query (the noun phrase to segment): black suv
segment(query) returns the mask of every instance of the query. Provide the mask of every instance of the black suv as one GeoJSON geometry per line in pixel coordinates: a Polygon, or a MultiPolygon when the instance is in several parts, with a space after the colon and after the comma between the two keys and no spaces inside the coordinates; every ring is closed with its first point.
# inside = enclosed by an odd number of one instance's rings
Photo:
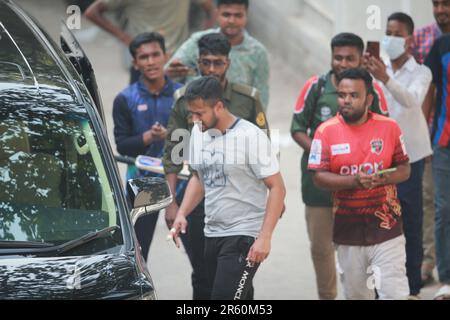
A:
{"type": "Polygon", "coordinates": [[[0,299],[152,299],[156,297],[151,279],[133,232],[133,225],[138,217],[165,207],[173,200],[165,180],[155,178],[138,179],[127,182],[127,198],[121,184],[117,168],[103,123],[103,113],[91,65],[68,29],[61,32],[61,50],[34,21],[19,7],[9,0],[0,0],[0,299]]]}

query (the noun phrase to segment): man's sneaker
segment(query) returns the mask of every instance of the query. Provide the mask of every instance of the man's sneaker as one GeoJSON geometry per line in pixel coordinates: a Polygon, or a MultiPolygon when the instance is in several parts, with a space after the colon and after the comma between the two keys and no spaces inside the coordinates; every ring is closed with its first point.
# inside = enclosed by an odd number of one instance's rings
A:
{"type": "Polygon", "coordinates": [[[436,293],[434,297],[434,300],[450,300],[450,284],[444,284],[436,293]]]}

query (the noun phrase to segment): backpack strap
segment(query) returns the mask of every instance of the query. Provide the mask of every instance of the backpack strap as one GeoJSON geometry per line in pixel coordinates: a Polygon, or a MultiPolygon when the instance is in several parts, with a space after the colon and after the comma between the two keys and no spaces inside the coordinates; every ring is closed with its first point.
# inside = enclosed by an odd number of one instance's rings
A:
{"type": "Polygon", "coordinates": [[[311,127],[313,123],[314,116],[317,110],[318,104],[318,102],[322,94],[323,94],[324,88],[326,81],[326,75],[323,75],[319,77],[317,86],[315,92],[315,94],[313,102],[313,107],[308,123],[308,128],[312,128],[311,127]]]}

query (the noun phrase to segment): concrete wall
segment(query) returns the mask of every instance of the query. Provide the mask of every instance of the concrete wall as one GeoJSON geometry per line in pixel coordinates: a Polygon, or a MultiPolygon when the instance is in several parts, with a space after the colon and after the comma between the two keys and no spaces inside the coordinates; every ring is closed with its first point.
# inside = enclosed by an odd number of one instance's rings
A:
{"type": "Polygon", "coordinates": [[[329,42],[334,34],[346,31],[353,32],[361,36],[365,40],[380,40],[384,34],[387,17],[395,11],[402,11],[411,15],[415,23],[419,27],[434,21],[432,14],[432,2],[428,0],[402,0],[398,1],[386,0],[283,0],[276,1],[269,0],[252,0],[250,6],[250,21],[249,28],[252,35],[259,39],[271,49],[271,53],[286,62],[296,72],[306,77],[312,74],[325,72],[329,67],[330,59],[329,42]],[[374,16],[367,12],[369,6],[376,6],[375,10],[379,12],[379,24],[373,24],[377,20],[369,19],[374,16]],[[368,21],[373,22],[369,28],[368,21]]]}
{"type": "Polygon", "coordinates": [[[352,30],[366,39],[380,39],[384,34],[387,17],[392,13],[398,11],[404,12],[411,15],[416,25],[421,26],[429,23],[433,21],[432,10],[432,2],[429,0],[402,0],[398,1],[384,0],[374,0],[370,1],[364,0],[335,0],[338,4],[335,19],[336,32],[352,30]],[[365,11],[372,5],[379,8],[381,16],[381,28],[377,29],[369,29],[367,25],[367,17],[369,16],[365,11]]]}

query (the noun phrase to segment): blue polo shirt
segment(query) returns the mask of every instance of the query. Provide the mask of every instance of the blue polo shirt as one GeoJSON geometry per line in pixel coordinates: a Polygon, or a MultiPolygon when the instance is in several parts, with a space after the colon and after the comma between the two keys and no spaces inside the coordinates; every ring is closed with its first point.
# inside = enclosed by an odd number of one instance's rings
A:
{"type": "MultiPolygon", "coordinates": [[[[142,79],[129,86],[117,95],[114,101],[113,106],[114,134],[117,150],[120,154],[135,157],[139,155],[146,155],[154,157],[161,157],[163,152],[164,140],[152,142],[149,146],[145,146],[143,141],[142,134],[153,126],[157,121],[166,128],[174,102],[173,93],[183,85],[172,81],[166,77],[166,83],[162,91],[157,95],[150,92],[145,85],[142,79]]],[[[130,165],[126,179],[130,179],[142,174],[137,174],[135,169],[130,165]]]]}

